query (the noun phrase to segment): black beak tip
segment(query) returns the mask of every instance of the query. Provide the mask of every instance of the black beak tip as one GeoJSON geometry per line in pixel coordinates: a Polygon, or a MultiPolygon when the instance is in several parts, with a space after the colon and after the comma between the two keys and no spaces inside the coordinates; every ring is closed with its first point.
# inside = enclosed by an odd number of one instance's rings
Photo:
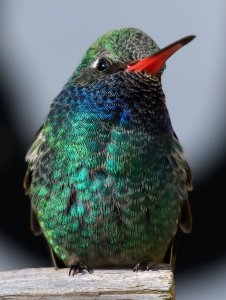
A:
{"type": "Polygon", "coordinates": [[[183,46],[187,44],[193,40],[193,39],[197,37],[194,35],[190,35],[188,36],[187,36],[181,39],[180,42],[183,46]]]}

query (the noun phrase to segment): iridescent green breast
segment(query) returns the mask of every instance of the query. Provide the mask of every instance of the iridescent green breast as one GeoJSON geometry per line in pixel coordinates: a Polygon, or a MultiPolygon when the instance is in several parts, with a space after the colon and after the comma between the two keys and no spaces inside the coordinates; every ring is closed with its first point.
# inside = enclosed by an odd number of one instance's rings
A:
{"type": "Polygon", "coordinates": [[[35,179],[32,183],[30,192],[33,200],[33,206],[37,213],[39,221],[47,239],[57,255],[67,264],[83,259],[93,266],[120,265],[134,265],[134,262],[146,256],[153,260],[162,260],[172,236],[175,234],[180,211],[180,205],[186,191],[180,188],[183,180],[175,176],[175,172],[169,159],[173,145],[172,137],[167,141],[155,143],[152,136],[146,130],[131,129],[127,130],[122,126],[113,126],[105,122],[91,120],[90,124],[81,113],[77,119],[73,121],[70,130],[63,131],[59,125],[59,133],[52,135],[54,130],[51,124],[47,125],[43,130],[46,140],[42,147],[50,149],[38,159],[39,166],[33,175],[35,179]],[[49,166],[45,173],[45,177],[41,172],[41,166],[49,166]]]}

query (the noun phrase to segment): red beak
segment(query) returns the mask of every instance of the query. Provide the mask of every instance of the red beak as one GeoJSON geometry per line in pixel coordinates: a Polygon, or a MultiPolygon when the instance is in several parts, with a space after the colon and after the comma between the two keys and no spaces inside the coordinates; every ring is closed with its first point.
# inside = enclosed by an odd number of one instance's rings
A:
{"type": "Polygon", "coordinates": [[[195,38],[194,34],[189,36],[185,37],[171,44],[152,55],[144,58],[138,61],[131,65],[128,65],[126,70],[135,73],[143,71],[151,73],[152,75],[156,75],[168,58],[178,50],[191,41],[195,38]]]}

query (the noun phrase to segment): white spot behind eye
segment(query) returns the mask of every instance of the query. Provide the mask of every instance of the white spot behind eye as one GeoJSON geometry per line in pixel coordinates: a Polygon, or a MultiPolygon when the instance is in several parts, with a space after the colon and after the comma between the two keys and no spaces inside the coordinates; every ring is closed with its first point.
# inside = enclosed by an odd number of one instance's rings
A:
{"type": "Polygon", "coordinates": [[[100,58],[97,58],[92,64],[91,66],[94,68],[96,68],[100,58]]]}

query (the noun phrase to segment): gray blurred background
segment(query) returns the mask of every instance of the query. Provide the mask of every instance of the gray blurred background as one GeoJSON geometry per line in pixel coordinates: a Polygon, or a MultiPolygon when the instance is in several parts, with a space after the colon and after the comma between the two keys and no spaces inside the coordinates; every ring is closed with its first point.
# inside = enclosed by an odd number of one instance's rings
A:
{"type": "Polygon", "coordinates": [[[174,128],[184,147],[186,155],[193,171],[195,189],[190,196],[194,222],[193,235],[183,237],[178,247],[178,254],[176,275],[177,300],[200,299],[226,299],[226,227],[225,223],[226,135],[226,87],[225,83],[226,65],[225,55],[226,51],[225,35],[226,13],[224,0],[157,1],[145,0],[116,0],[112,1],[100,0],[91,1],[53,0],[40,1],[36,0],[1,0],[0,5],[0,124],[1,149],[0,156],[1,193],[0,210],[0,270],[26,267],[51,265],[44,240],[32,236],[29,227],[29,200],[23,195],[22,182],[26,166],[24,158],[27,149],[31,143],[33,135],[42,123],[48,112],[50,103],[60,90],[78,64],[84,52],[90,44],[107,31],[123,27],[136,27],[145,31],[162,47],[184,36],[191,34],[198,35],[195,40],[167,61],[167,68],[162,79],[167,102],[174,128]]]}

